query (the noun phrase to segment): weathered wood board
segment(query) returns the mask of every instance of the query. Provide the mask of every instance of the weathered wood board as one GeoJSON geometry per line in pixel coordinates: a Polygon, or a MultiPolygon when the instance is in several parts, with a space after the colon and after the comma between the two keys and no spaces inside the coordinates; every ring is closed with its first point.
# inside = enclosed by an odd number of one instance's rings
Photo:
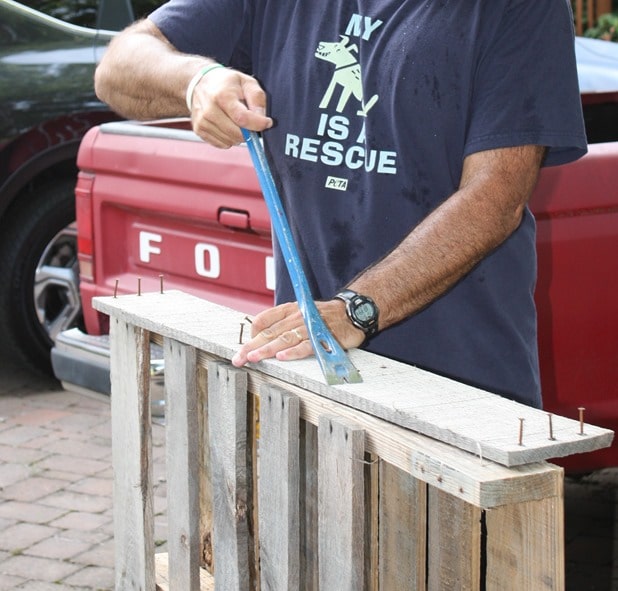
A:
{"type": "Polygon", "coordinates": [[[114,480],[114,516],[115,590],[138,589],[154,589],[155,583],[154,550],[154,513],[152,453],[152,437],[150,417],[150,400],[148,384],[148,363],[143,363],[148,356],[148,335],[144,330],[117,320],[110,323],[110,334],[114,345],[111,352],[111,380],[113,391],[123,393],[119,396],[113,396],[111,402],[114,480]]]}
{"type": "Polygon", "coordinates": [[[266,589],[285,589],[294,590],[300,588],[299,552],[300,544],[299,532],[300,482],[300,472],[299,431],[299,398],[276,388],[264,387],[260,399],[260,480],[272,486],[258,486],[258,490],[261,588],[266,589]]]}
{"type": "Polygon", "coordinates": [[[199,521],[194,517],[199,514],[199,491],[201,443],[198,438],[199,427],[196,350],[167,338],[163,344],[166,364],[165,382],[166,404],[166,444],[167,505],[168,523],[169,577],[173,588],[194,591],[200,591],[200,538],[199,521]]]}
{"type": "MultiPolygon", "coordinates": [[[[338,402],[507,466],[516,466],[593,450],[609,446],[614,435],[612,431],[588,424],[583,424],[583,434],[578,420],[557,416],[552,416],[553,440],[549,438],[549,418],[548,413],[513,402],[491,393],[382,357],[360,350],[348,352],[352,361],[362,374],[363,383],[328,386],[316,361],[312,358],[294,362],[264,361],[249,367],[269,376],[280,379],[338,402]],[[523,435],[520,442],[520,420],[523,419],[523,435]]],[[[161,293],[95,298],[92,303],[96,309],[159,335],[176,339],[229,361],[239,347],[240,322],[245,322],[242,313],[178,291],[161,293]]]]}

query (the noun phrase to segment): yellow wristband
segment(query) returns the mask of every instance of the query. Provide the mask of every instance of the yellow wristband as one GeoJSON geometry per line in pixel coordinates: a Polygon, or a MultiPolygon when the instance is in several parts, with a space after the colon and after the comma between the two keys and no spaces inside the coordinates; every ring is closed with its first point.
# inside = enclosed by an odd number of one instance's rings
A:
{"type": "Polygon", "coordinates": [[[186,103],[190,114],[192,110],[192,102],[193,94],[197,85],[204,76],[214,69],[219,68],[226,67],[221,64],[217,63],[213,64],[210,64],[206,66],[199,70],[195,76],[191,80],[187,88],[186,95],[186,103]]]}

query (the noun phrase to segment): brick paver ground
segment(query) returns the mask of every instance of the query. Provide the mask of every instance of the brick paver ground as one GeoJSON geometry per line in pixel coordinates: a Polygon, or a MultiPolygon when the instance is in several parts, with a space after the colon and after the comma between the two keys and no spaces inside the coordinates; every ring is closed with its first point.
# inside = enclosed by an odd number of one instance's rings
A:
{"type": "MultiPolygon", "coordinates": [[[[0,591],[112,591],[114,584],[114,563],[110,407],[108,398],[91,397],[62,390],[55,381],[8,367],[0,367],[0,591]]],[[[164,550],[166,538],[164,443],[163,426],[153,424],[153,443],[156,520],[155,533],[158,550],[164,550]]]]}
{"type": "MultiPolygon", "coordinates": [[[[114,567],[110,409],[108,398],[95,398],[64,391],[52,380],[0,366],[0,591],[107,591],[113,589],[114,567]]],[[[618,591],[618,468],[598,472],[581,479],[567,478],[565,489],[566,526],[567,591],[618,591]]],[[[154,423],[153,428],[155,535],[158,550],[164,551],[167,534],[164,463],[164,435],[162,425],[154,423]]]]}

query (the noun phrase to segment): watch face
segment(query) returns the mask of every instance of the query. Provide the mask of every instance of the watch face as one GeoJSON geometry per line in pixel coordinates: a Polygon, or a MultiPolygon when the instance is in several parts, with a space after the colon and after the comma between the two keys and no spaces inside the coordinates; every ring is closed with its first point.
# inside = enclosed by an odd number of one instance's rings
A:
{"type": "Polygon", "coordinates": [[[368,302],[362,302],[361,304],[356,306],[354,310],[354,314],[358,320],[363,323],[371,322],[375,317],[375,311],[374,307],[368,302]]]}
{"type": "Polygon", "coordinates": [[[378,324],[379,311],[376,305],[371,298],[359,294],[351,290],[344,289],[334,297],[344,301],[346,305],[346,312],[352,324],[363,331],[367,337],[371,337],[377,332],[378,324]]]}

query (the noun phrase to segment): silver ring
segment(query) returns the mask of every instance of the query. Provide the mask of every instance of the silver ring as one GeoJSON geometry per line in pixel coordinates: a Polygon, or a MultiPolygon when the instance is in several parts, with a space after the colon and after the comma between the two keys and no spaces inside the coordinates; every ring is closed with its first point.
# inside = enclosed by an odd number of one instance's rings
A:
{"type": "Polygon", "coordinates": [[[298,338],[299,342],[304,340],[303,336],[297,328],[295,328],[290,331],[291,332],[298,338]]]}

